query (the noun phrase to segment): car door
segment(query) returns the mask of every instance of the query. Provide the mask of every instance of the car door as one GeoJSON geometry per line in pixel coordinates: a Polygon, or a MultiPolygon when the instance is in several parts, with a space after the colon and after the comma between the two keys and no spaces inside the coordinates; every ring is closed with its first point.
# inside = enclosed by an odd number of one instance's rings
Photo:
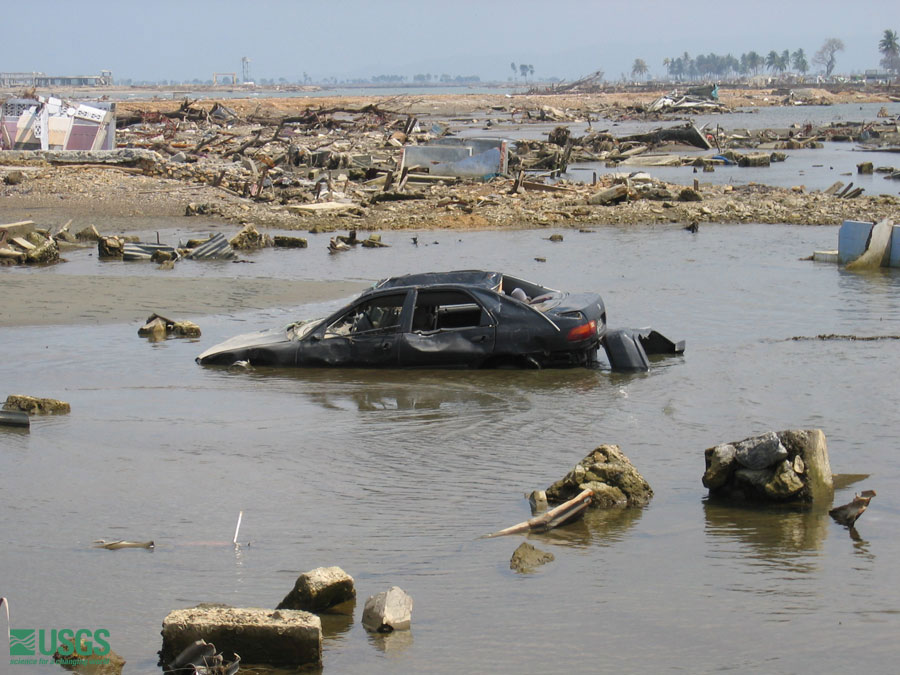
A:
{"type": "Polygon", "coordinates": [[[371,296],[356,302],[347,309],[326,321],[320,328],[304,340],[305,344],[301,352],[301,365],[311,366],[389,367],[397,365],[398,346],[406,292],[398,293],[394,292],[371,296]]]}
{"type": "Polygon", "coordinates": [[[402,367],[478,367],[493,354],[496,329],[495,321],[492,315],[474,296],[464,289],[448,288],[444,289],[418,289],[416,295],[410,327],[400,336],[399,362],[402,367]]]}

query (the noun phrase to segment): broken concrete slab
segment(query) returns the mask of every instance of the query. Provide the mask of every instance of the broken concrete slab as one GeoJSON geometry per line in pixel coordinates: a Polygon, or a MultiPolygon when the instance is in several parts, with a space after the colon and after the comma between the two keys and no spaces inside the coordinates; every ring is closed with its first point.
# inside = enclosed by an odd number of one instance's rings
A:
{"type": "Polygon", "coordinates": [[[230,659],[236,654],[240,655],[242,663],[292,667],[322,664],[322,631],[320,618],[306,611],[282,609],[240,608],[201,605],[197,607],[172,611],[164,619],[162,629],[162,648],[159,653],[161,664],[168,664],[197,640],[204,640],[212,643],[230,659]]]}
{"type": "Polygon", "coordinates": [[[514,552],[510,561],[510,568],[517,572],[524,573],[532,572],[535,568],[547,563],[556,559],[553,554],[548,552],[542,551],[536,548],[528,542],[523,542],[514,552]]]}
{"type": "Polygon", "coordinates": [[[352,203],[334,202],[321,202],[317,203],[293,205],[289,205],[285,208],[292,213],[305,214],[316,214],[337,213],[356,208],[356,205],[352,203]]]}

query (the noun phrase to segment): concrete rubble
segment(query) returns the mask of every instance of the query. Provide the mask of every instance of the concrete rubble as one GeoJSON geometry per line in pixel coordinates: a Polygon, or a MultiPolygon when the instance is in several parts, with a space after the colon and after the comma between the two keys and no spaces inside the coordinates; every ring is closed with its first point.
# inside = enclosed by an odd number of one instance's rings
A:
{"type": "Polygon", "coordinates": [[[202,334],[200,328],[195,323],[188,321],[175,321],[154,313],[149,316],[142,327],[138,329],[138,336],[159,340],[166,338],[167,336],[182,337],[198,337],[202,334]]]}
{"type": "Polygon", "coordinates": [[[241,663],[294,667],[310,665],[320,667],[322,660],[322,631],[320,618],[313,614],[299,610],[276,610],[203,605],[192,608],[172,611],[164,619],[162,629],[162,648],[159,653],[161,666],[170,664],[187,649],[200,640],[214,644],[228,661],[233,661],[239,654],[241,663]]]}
{"type": "Polygon", "coordinates": [[[752,185],[697,185],[702,205],[665,197],[680,194],[682,187],[654,180],[639,185],[621,174],[621,166],[673,164],[707,172],[724,163],[758,165],[781,159],[791,149],[820,147],[823,141],[857,142],[873,148],[899,143],[895,120],[793,125],[788,129],[741,130],[665,126],[649,134],[617,137],[607,131],[590,128],[580,137],[567,125],[601,115],[609,119],[673,119],[671,114],[647,111],[644,106],[587,110],[523,109],[512,104],[486,113],[500,133],[503,120],[514,120],[518,125],[556,120],[566,124],[548,132],[546,140],[453,137],[460,124],[429,123],[424,116],[390,109],[388,104],[353,107],[308,108],[297,114],[223,113],[220,103],[185,101],[175,109],[118,114],[118,150],[91,153],[3,152],[0,157],[0,173],[5,177],[24,171],[23,182],[6,186],[8,193],[39,190],[46,182],[76,194],[103,189],[99,168],[142,187],[148,201],[166,190],[158,180],[192,187],[191,196],[182,203],[182,212],[223,218],[242,225],[323,231],[342,229],[380,230],[445,227],[462,228],[576,226],[583,224],[676,223],[693,222],[826,224],[852,218],[878,220],[895,210],[900,200],[890,195],[865,197],[857,191],[851,205],[831,194],[752,185]],[[559,177],[573,162],[601,162],[616,170],[585,183],[559,177]],[[448,164],[499,151],[496,168],[454,175],[448,164]],[[627,193],[605,201],[592,196],[625,182],[627,193]],[[678,154],[684,143],[712,148],[703,156],[678,154]],[[82,174],[70,186],[62,170],[82,174]],[[83,178],[95,176],[96,189],[83,178]],[[516,181],[520,171],[532,178],[516,181]]]}
{"type": "Polygon", "coordinates": [[[804,503],[824,501],[832,498],[834,488],[824,432],[817,429],[770,432],[737,442],[720,444],[705,450],[706,469],[702,480],[711,497],[741,502],[804,503]]]}

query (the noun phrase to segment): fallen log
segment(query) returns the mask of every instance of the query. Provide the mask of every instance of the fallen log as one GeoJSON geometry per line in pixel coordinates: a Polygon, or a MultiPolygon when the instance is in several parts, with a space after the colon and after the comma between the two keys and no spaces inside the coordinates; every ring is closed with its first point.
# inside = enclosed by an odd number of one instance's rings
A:
{"type": "Polygon", "coordinates": [[[543,514],[526,521],[485,536],[489,538],[527,532],[544,532],[567,523],[580,514],[590,505],[593,495],[591,490],[585,489],[575,497],[557,506],[543,514]]]}

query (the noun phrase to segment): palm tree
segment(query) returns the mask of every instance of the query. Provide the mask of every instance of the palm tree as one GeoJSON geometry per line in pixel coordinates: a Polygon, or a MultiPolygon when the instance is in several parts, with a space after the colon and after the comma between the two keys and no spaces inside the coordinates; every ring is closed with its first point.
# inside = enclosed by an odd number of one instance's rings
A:
{"type": "Polygon", "coordinates": [[[885,30],[882,38],[879,42],[879,50],[883,56],[880,64],[887,70],[891,70],[897,73],[900,69],[900,42],[898,42],[898,35],[896,31],[890,30],[885,30]]]}
{"type": "Polygon", "coordinates": [[[649,68],[644,60],[636,57],[631,70],[632,77],[643,77],[649,72],[649,68]]]}
{"type": "Polygon", "coordinates": [[[671,78],[673,61],[671,58],[667,57],[663,59],[662,65],[666,68],[667,75],[671,78]]]}
{"type": "Polygon", "coordinates": [[[805,75],[809,68],[804,49],[800,48],[791,54],[791,62],[794,69],[804,75],[805,75]]]}
{"type": "Polygon", "coordinates": [[[755,51],[751,51],[747,53],[747,66],[754,74],[758,74],[759,70],[762,66],[764,62],[762,57],[755,51]]]}
{"type": "Polygon", "coordinates": [[[768,70],[773,71],[777,70],[780,58],[778,53],[772,49],[767,55],[765,59],[765,64],[768,70]]]}

